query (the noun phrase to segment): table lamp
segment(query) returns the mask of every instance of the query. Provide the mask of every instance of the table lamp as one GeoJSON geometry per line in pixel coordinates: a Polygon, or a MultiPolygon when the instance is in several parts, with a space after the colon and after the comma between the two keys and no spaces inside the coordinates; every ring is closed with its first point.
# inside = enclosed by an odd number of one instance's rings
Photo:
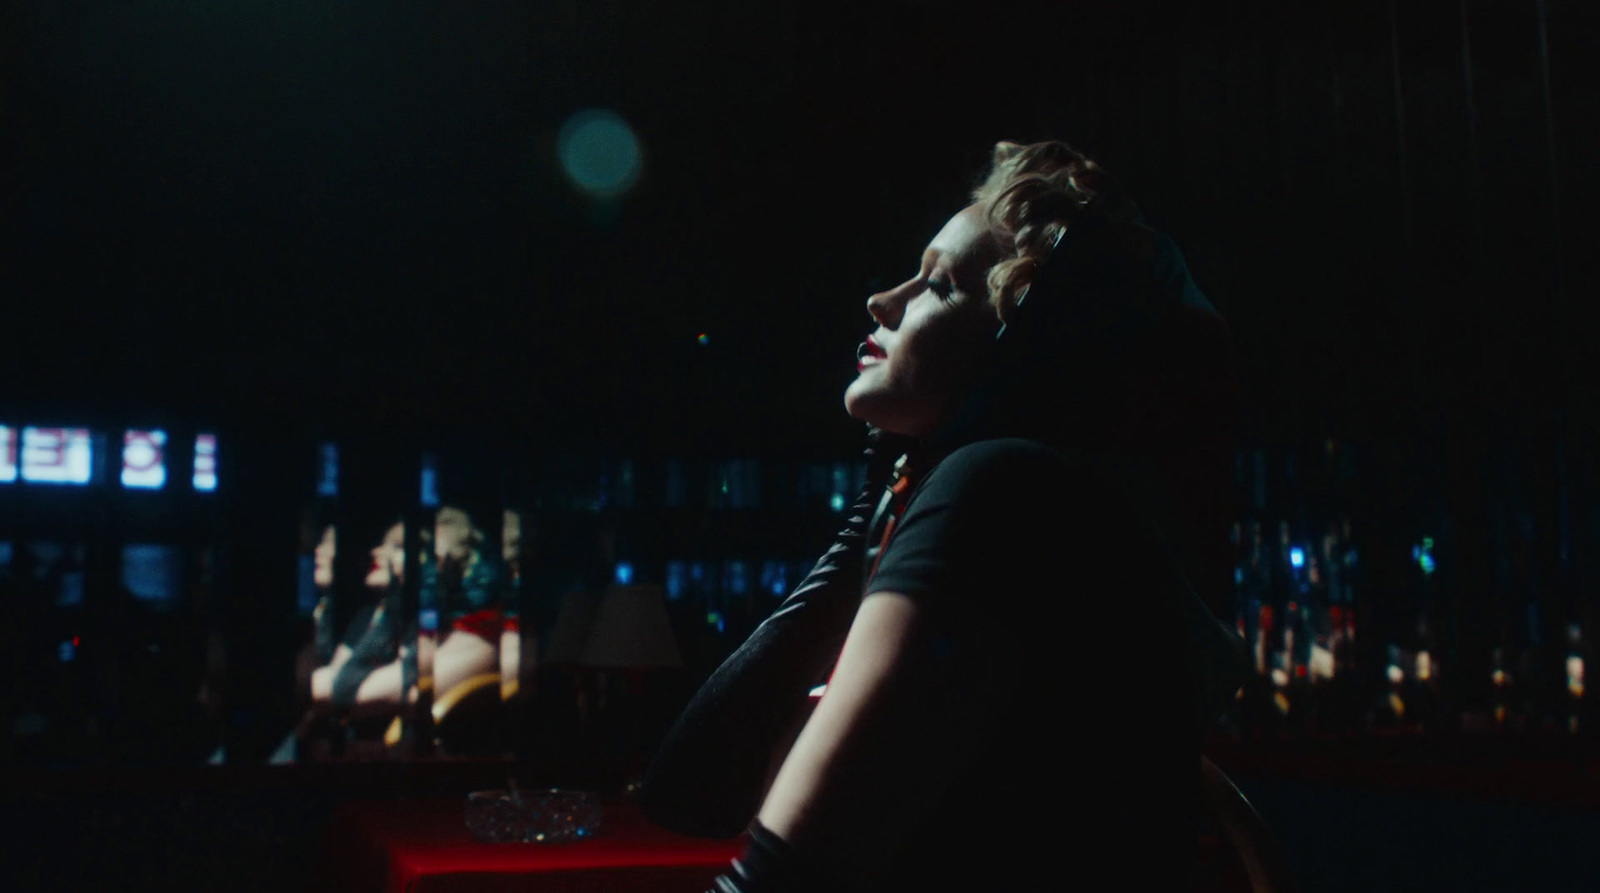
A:
{"type": "Polygon", "coordinates": [[[594,594],[583,590],[572,590],[565,595],[542,651],[537,656],[537,661],[540,665],[549,664],[577,665],[581,662],[585,646],[596,617],[598,600],[594,594]]]}
{"type": "Polygon", "coordinates": [[[579,663],[595,675],[594,719],[601,721],[595,729],[605,743],[601,749],[616,771],[624,775],[624,791],[635,792],[644,769],[650,738],[648,717],[655,702],[648,694],[650,681],[665,671],[678,670],[684,665],[659,585],[615,585],[604,594],[579,663]]]}
{"type": "Polygon", "coordinates": [[[683,662],[672,628],[662,592],[658,585],[638,585],[614,586],[607,590],[597,610],[580,658],[582,666],[598,670],[641,670],[682,668],[683,662]]]}

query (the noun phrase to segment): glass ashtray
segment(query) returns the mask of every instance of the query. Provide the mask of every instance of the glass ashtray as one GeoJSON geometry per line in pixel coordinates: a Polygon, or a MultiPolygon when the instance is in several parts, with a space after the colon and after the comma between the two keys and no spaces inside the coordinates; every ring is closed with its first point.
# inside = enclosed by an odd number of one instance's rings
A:
{"type": "Polygon", "coordinates": [[[599,795],[592,792],[549,789],[514,792],[503,790],[489,790],[469,793],[465,807],[466,827],[475,839],[488,842],[521,842],[558,843],[580,841],[594,837],[601,825],[602,811],[599,795]]]}

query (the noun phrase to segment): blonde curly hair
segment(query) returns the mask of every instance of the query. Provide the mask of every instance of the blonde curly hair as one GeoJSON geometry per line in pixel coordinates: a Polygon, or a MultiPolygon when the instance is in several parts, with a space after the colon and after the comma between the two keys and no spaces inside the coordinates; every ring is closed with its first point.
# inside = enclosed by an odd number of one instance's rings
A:
{"type": "Polygon", "coordinates": [[[1039,267],[1066,231],[1090,213],[1102,213],[1116,237],[1111,249],[1124,254],[1146,256],[1153,250],[1138,223],[1138,209],[1118,188],[1116,182],[1100,165],[1063,141],[1045,141],[1026,145],[1002,141],[994,146],[989,170],[970,198],[984,209],[985,217],[1006,256],[988,271],[989,300],[1003,323],[1008,321],[1039,267]]]}

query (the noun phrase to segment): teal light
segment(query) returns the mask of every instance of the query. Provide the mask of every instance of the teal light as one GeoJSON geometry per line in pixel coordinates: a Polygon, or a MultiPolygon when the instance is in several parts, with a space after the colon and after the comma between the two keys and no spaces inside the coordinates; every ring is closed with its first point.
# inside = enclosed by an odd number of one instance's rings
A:
{"type": "Polygon", "coordinates": [[[641,156],[638,140],[625,121],[614,112],[604,109],[588,109],[575,114],[566,121],[558,134],[557,147],[559,160],[565,173],[580,190],[596,198],[617,197],[628,191],[636,182],[641,170],[641,156]]]}
{"type": "Polygon", "coordinates": [[[1431,553],[1434,543],[1432,537],[1424,537],[1421,544],[1413,547],[1412,556],[1425,575],[1431,576],[1436,571],[1436,562],[1431,553]]]}

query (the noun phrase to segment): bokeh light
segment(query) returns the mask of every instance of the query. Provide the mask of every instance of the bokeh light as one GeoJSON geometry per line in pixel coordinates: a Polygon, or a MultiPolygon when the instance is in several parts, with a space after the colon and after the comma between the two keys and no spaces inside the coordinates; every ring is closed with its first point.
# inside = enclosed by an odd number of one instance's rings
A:
{"type": "Polygon", "coordinates": [[[557,140],[558,157],[565,173],[580,190],[594,197],[603,198],[615,197],[627,192],[636,182],[642,168],[639,143],[633,131],[621,117],[614,112],[603,109],[588,109],[574,114],[561,127],[557,140]]]}

